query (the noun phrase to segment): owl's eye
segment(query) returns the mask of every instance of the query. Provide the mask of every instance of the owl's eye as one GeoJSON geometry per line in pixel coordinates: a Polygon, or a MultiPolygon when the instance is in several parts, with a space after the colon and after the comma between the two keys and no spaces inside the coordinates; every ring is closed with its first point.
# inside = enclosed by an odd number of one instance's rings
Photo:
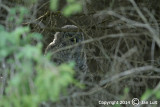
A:
{"type": "Polygon", "coordinates": [[[71,38],[70,41],[74,43],[78,42],[77,41],[77,39],[75,38],[71,38]]]}

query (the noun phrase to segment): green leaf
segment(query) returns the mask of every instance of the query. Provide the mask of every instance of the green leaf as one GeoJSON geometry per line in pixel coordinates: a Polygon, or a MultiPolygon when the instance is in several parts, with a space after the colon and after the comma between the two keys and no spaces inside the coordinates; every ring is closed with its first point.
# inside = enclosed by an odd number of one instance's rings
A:
{"type": "Polygon", "coordinates": [[[52,11],[56,11],[58,7],[58,0],[50,0],[50,8],[52,11]]]}
{"type": "Polygon", "coordinates": [[[128,94],[129,90],[129,88],[127,87],[125,87],[124,92],[124,94],[128,94]]]}
{"type": "Polygon", "coordinates": [[[156,98],[159,99],[160,99],[160,91],[157,91],[155,94],[156,98]]]}
{"type": "Polygon", "coordinates": [[[25,15],[27,15],[29,11],[28,10],[27,8],[20,6],[16,7],[10,9],[9,14],[8,21],[12,21],[10,22],[17,24],[18,25],[22,23],[25,15]],[[15,18],[16,15],[17,18],[15,18]],[[17,15],[17,13],[18,13],[18,14],[17,15]],[[12,22],[13,21],[15,22],[12,22]]]}
{"type": "Polygon", "coordinates": [[[121,105],[120,104],[117,104],[113,105],[113,107],[121,107],[121,105]]]}
{"type": "Polygon", "coordinates": [[[35,59],[35,60],[39,58],[41,54],[41,51],[38,49],[41,49],[37,47],[39,46],[34,47],[30,45],[25,45],[27,46],[22,47],[20,51],[22,51],[18,53],[17,56],[19,58],[24,58],[31,59],[35,59]]]}
{"type": "Polygon", "coordinates": [[[76,1],[74,0],[67,0],[68,3],[72,3],[76,1]]]}
{"type": "Polygon", "coordinates": [[[69,66],[72,68],[74,68],[76,64],[75,61],[70,61],[68,65],[69,66]]]}
{"type": "Polygon", "coordinates": [[[69,66],[67,65],[69,64],[61,64],[59,67],[59,72],[60,70],[62,74],[69,74],[67,73],[71,74],[74,74],[73,68],[69,66]]]}
{"type": "Polygon", "coordinates": [[[148,88],[142,96],[141,95],[141,100],[146,100],[152,95],[153,91],[149,89],[148,88]]]}
{"type": "Polygon", "coordinates": [[[80,3],[76,2],[78,3],[71,4],[67,6],[62,10],[64,11],[62,11],[65,16],[70,16],[71,15],[82,11],[82,7],[80,3]]]}
{"type": "Polygon", "coordinates": [[[14,30],[16,31],[13,31],[13,34],[19,36],[22,34],[30,31],[29,27],[19,27],[14,30]]]}
{"type": "Polygon", "coordinates": [[[0,59],[2,56],[2,58],[7,56],[9,52],[7,50],[1,49],[0,55],[0,59]]]}
{"type": "Polygon", "coordinates": [[[0,32],[5,30],[3,25],[0,25],[0,32]]]}
{"type": "Polygon", "coordinates": [[[34,33],[36,32],[32,33],[29,35],[27,36],[30,38],[32,38],[38,41],[42,40],[42,35],[38,33],[34,33]]]}

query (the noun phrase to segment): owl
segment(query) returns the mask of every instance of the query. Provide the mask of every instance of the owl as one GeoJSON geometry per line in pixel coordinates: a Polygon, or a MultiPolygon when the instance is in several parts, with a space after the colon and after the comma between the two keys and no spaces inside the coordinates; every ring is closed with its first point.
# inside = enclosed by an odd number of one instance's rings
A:
{"type": "MultiPolygon", "coordinates": [[[[84,44],[81,44],[82,41],[84,41],[84,36],[82,32],[56,32],[54,36],[53,42],[50,43],[47,47],[45,51],[45,53],[49,52],[50,50],[51,54],[53,51],[53,53],[51,57],[53,59],[50,59],[58,65],[64,63],[71,62],[69,61],[74,61],[76,63],[75,68],[76,71],[79,71],[86,72],[88,68],[86,61],[86,54],[84,50],[84,44]],[[67,46],[71,46],[73,47],[69,48],[56,52],[59,48],[60,49],[67,47],[67,46]],[[75,45],[76,44],[78,45],[75,45]],[[73,46],[74,45],[76,46],[73,46]]],[[[61,29],[74,30],[72,29],[77,29],[77,26],[73,25],[66,25],[61,29]]]]}

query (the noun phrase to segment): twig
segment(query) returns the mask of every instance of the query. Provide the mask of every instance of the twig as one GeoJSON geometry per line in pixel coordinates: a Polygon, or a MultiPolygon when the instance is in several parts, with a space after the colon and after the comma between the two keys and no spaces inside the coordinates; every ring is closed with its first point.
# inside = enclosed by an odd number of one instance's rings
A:
{"type": "MultiPolygon", "coordinates": [[[[57,49],[57,50],[54,50],[54,52],[52,54],[54,54],[58,52],[61,51],[75,47],[81,44],[86,44],[86,43],[94,42],[94,41],[100,41],[100,40],[106,39],[106,38],[129,37],[129,36],[139,36],[142,35],[141,33],[123,33],[123,34],[110,34],[110,35],[106,35],[101,37],[93,38],[92,39],[89,39],[81,42],[81,43],[78,43],[73,45],[67,46],[63,48],[57,49]]],[[[143,34],[144,34],[144,33],[143,34]]]]}
{"type": "Polygon", "coordinates": [[[115,81],[115,80],[124,76],[126,76],[136,73],[140,73],[145,71],[152,70],[158,72],[160,72],[160,69],[156,68],[152,66],[142,66],[144,67],[139,67],[128,70],[113,76],[110,78],[104,80],[100,82],[100,86],[102,86],[108,83],[108,82],[115,81]]]}

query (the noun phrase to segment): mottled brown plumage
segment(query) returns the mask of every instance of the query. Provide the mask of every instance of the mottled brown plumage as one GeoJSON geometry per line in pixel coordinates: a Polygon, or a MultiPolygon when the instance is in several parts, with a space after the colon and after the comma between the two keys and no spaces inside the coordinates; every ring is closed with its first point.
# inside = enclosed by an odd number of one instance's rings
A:
{"type": "MultiPolygon", "coordinates": [[[[54,34],[54,38],[53,42],[50,43],[47,47],[45,51],[45,53],[50,52],[48,51],[53,52],[55,52],[57,53],[52,54],[52,61],[56,63],[58,65],[62,63],[71,61],[75,61],[76,64],[75,69],[76,71],[80,71],[84,72],[87,71],[88,68],[86,62],[86,55],[84,51],[84,45],[80,43],[83,41],[84,41],[84,36],[82,32],[56,32],[55,36],[54,34]],[[73,46],[74,44],[78,44],[78,45],[71,48],[67,49],[56,52],[58,49],[59,49],[69,46],[73,46]]],[[[77,27],[73,25],[67,25],[61,28],[65,29],[77,29],[77,27]]]]}

